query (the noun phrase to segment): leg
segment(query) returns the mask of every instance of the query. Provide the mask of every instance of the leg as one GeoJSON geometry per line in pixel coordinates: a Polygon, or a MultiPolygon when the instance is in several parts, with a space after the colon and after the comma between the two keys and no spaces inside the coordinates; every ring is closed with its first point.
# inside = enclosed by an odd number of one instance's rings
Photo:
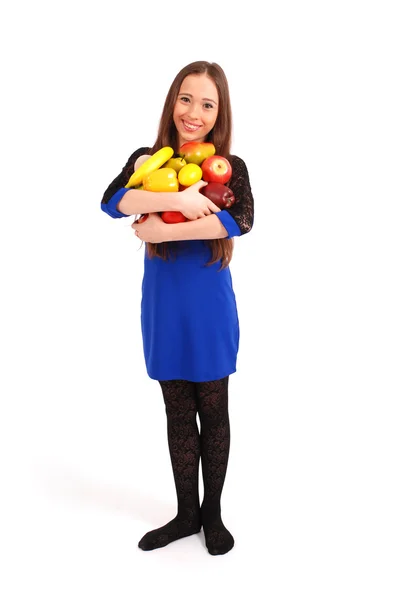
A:
{"type": "Polygon", "coordinates": [[[177,516],[163,527],[149,532],[140,540],[139,547],[144,550],[151,550],[162,547],[181,538],[199,532],[201,528],[199,498],[199,476],[200,440],[198,426],[196,420],[196,391],[194,382],[180,380],[160,381],[166,410],[168,443],[177,496],[178,506],[177,516]]]}
{"type": "Polygon", "coordinates": [[[202,523],[205,536],[206,545],[210,554],[224,554],[231,550],[234,544],[234,538],[224,525],[221,518],[221,508],[220,503],[228,462],[230,443],[230,429],[228,409],[228,377],[221,380],[197,383],[198,407],[201,426],[201,457],[204,486],[204,497],[201,508],[202,523]]]}

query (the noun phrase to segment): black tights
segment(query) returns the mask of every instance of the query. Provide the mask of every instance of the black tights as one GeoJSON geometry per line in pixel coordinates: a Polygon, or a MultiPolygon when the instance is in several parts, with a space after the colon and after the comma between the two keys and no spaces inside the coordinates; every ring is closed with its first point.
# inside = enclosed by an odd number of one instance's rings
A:
{"type": "Polygon", "coordinates": [[[178,509],[177,516],[163,527],[149,532],[140,540],[139,547],[146,551],[162,547],[176,540],[198,532],[203,525],[206,545],[210,554],[223,554],[231,550],[234,544],[234,539],[222,522],[220,502],[227,469],[230,444],[230,430],[228,408],[228,377],[220,380],[196,383],[183,380],[160,381],[166,410],[168,442],[177,496],[178,509]],[[201,507],[199,499],[199,463],[201,459],[204,490],[204,495],[201,507]],[[200,430],[195,420],[199,412],[200,430]]]}

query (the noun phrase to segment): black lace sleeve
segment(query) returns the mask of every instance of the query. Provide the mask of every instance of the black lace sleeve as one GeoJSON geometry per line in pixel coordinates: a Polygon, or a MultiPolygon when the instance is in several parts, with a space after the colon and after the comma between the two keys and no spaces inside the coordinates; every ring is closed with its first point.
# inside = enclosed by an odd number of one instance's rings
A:
{"type": "Polygon", "coordinates": [[[141,147],[134,152],[129,158],[126,164],[119,175],[112,181],[104,193],[101,203],[103,204],[107,204],[111,197],[120,189],[126,185],[130,177],[134,171],[134,166],[136,161],[138,157],[149,153],[150,148],[145,147],[141,147]]]}
{"type": "Polygon", "coordinates": [[[248,233],[252,228],[254,220],[254,201],[251,188],[248,171],[245,162],[237,156],[231,155],[229,158],[232,168],[232,176],[230,180],[226,185],[232,190],[236,199],[235,203],[229,209],[225,209],[233,218],[236,222],[241,232],[241,235],[248,233]]]}

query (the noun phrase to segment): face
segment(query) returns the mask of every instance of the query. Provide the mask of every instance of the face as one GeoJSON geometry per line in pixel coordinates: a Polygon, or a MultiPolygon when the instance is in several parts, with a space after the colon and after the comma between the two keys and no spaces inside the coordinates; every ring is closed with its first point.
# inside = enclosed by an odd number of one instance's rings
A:
{"type": "Polygon", "coordinates": [[[189,75],[184,79],[180,89],[174,109],[173,118],[178,134],[178,141],[179,147],[186,142],[203,142],[214,126],[218,115],[218,92],[214,81],[205,74],[198,75],[189,75]]]}

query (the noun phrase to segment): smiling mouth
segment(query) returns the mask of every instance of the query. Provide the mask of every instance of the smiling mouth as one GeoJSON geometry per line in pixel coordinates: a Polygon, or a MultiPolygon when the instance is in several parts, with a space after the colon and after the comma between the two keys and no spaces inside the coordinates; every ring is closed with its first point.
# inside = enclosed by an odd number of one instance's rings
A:
{"type": "Polygon", "coordinates": [[[186,130],[187,129],[189,131],[196,131],[202,126],[198,125],[193,125],[183,120],[182,121],[182,122],[186,130]]]}

